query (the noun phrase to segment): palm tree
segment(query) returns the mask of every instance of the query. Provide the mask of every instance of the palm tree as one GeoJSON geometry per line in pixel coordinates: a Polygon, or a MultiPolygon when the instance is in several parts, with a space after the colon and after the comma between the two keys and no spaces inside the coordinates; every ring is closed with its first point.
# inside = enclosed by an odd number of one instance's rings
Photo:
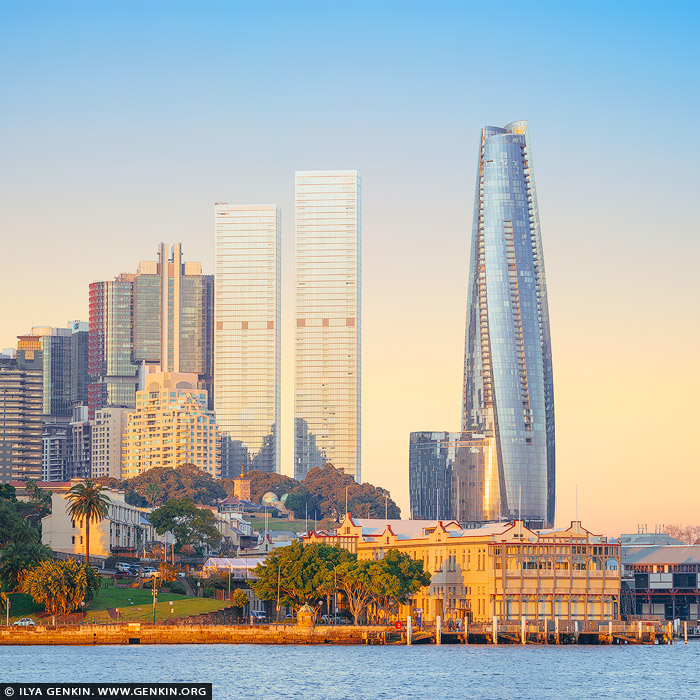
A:
{"type": "Polygon", "coordinates": [[[86,532],[86,564],[89,565],[89,528],[91,520],[98,523],[108,514],[108,506],[112,501],[104,492],[107,488],[87,478],[84,482],[73,485],[66,496],[71,502],[68,508],[69,515],[75,520],[85,518],[86,532]]]}
{"type": "Polygon", "coordinates": [[[156,502],[156,501],[160,495],[161,490],[159,485],[155,483],[150,483],[145,490],[146,496],[153,506],[156,502]]]}

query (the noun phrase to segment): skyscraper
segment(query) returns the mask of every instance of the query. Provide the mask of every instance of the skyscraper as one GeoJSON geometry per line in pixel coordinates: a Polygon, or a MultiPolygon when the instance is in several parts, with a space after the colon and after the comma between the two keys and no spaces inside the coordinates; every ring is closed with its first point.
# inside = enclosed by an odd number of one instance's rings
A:
{"type": "Polygon", "coordinates": [[[90,285],[89,369],[92,380],[89,389],[90,419],[94,418],[95,410],[108,405],[134,407],[138,381],[138,369],[143,364],[156,364],[164,371],[179,371],[198,374],[210,390],[213,371],[212,323],[213,307],[213,276],[202,275],[200,262],[183,262],[181,244],[175,244],[169,257],[167,245],[160,244],[158,261],[141,261],[135,274],[120,274],[114,281],[95,282],[90,285]]]}
{"type": "Polygon", "coordinates": [[[217,423],[221,433],[221,475],[225,478],[235,478],[248,471],[280,472],[280,332],[281,212],[277,205],[231,205],[215,204],[216,247],[215,294],[215,375],[214,404],[217,423]]]}
{"type": "Polygon", "coordinates": [[[475,201],[469,278],[462,425],[464,438],[495,443],[496,471],[491,468],[490,449],[482,451],[481,469],[466,467],[465,487],[470,492],[465,520],[477,522],[517,517],[552,524],[554,519],[555,455],[552,362],[546,282],[528,127],[526,121],[517,121],[503,128],[489,127],[482,129],[475,201]]]}
{"type": "MultiPolygon", "coordinates": [[[[18,349],[15,357],[0,355],[0,484],[14,480],[42,479],[42,357],[37,338],[34,348],[18,349]]],[[[22,344],[25,337],[19,337],[22,344]]]]}
{"type": "Polygon", "coordinates": [[[296,302],[295,353],[295,479],[302,480],[311,468],[330,462],[361,482],[360,450],[361,362],[361,178],[355,170],[297,172],[295,178],[296,302]]]}

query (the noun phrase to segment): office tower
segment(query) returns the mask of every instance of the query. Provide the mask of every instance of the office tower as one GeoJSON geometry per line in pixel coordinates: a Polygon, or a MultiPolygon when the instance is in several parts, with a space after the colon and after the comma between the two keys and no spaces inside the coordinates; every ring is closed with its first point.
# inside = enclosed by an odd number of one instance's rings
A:
{"type": "Polygon", "coordinates": [[[482,130],[474,213],[469,280],[462,425],[465,438],[492,440],[497,462],[496,476],[484,469],[482,476],[490,485],[467,477],[465,485],[471,492],[466,520],[477,522],[521,517],[533,523],[554,523],[554,411],[551,349],[545,274],[531,151],[527,122],[519,120],[503,128],[486,127],[482,130]]]}
{"type": "Polygon", "coordinates": [[[112,281],[90,283],[89,315],[89,352],[88,363],[91,380],[89,387],[89,414],[92,419],[96,410],[106,405],[134,406],[137,383],[138,365],[132,361],[132,298],[133,276],[121,274],[112,281]]]}
{"type": "Polygon", "coordinates": [[[0,356],[0,484],[13,480],[42,479],[42,359],[40,349],[34,348],[18,349],[15,357],[0,356]]]}
{"type": "Polygon", "coordinates": [[[454,518],[453,512],[452,493],[453,473],[460,433],[418,431],[410,433],[409,458],[409,490],[411,519],[441,520],[454,518]]]}
{"type": "Polygon", "coordinates": [[[89,379],[87,363],[88,357],[88,324],[80,321],[71,321],[67,327],[51,327],[47,326],[33,327],[30,334],[21,338],[18,347],[35,347],[42,351],[43,377],[43,412],[45,416],[61,416],[70,418],[73,405],[87,404],[88,394],[87,390],[89,379]]]}
{"type": "Polygon", "coordinates": [[[214,403],[217,423],[222,434],[222,478],[234,478],[249,471],[280,472],[280,273],[281,213],[277,205],[231,205],[215,204],[216,248],[215,295],[215,376],[214,403]]]}
{"type": "Polygon", "coordinates": [[[122,479],[122,440],[127,424],[127,417],[132,410],[119,407],[108,406],[97,410],[94,419],[90,421],[92,437],[91,462],[91,478],[108,477],[122,479]]]}
{"type": "Polygon", "coordinates": [[[89,389],[90,419],[94,418],[96,410],[107,405],[133,407],[138,383],[138,370],[142,364],[156,364],[164,371],[179,371],[198,374],[207,387],[211,386],[213,370],[212,327],[213,301],[213,276],[202,275],[200,262],[182,262],[181,244],[175,244],[169,257],[166,244],[160,244],[158,261],[141,261],[135,274],[122,274],[111,281],[90,284],[89,370],[92,380],[89,389]]]}
{"type": "Polygon", "coordinates": [[[360,450],[361,362],[361,180],[356,170],[296,172],[295,177],[296,303],[295,352],[295,478],[302,481],[310,469],[329,462],[361,482],[360,450]]]}
{"type": "Polygon", "coordinates": [[[188,463],[196,466],[214,477],[220,477],[221,440],[213,414],[208,408],[207,390],[198,387],[198,376],[192,373],[160,372],[147,375],[145,389],[137,392],[135,409],[128,414],[123,441],[123,478],[130,479],[153,467],[176,467],[188,463]]]}

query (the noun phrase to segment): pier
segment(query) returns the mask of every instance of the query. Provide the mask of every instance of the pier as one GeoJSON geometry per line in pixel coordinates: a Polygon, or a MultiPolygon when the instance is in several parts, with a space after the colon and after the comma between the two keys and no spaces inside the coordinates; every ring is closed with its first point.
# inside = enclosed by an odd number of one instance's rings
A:
{"type": "Polygon", "coordinates": [[[472,624],[460,630],[433,627],[400,629],[391,626],[317,626],[307,628],[295,625],[164,624],[140,623],[95,624],[54,626],[50,625],[22,628],[7,628],[0,630],[0,645],[116,645],[139,644],[266,644],[299,645],[330,644],[334,645],[441,644],[551,644],[572,645],[673,644],[673,626],[666,621],[598,622],[592,623],[550,620],[522,623],[472,624]]]}

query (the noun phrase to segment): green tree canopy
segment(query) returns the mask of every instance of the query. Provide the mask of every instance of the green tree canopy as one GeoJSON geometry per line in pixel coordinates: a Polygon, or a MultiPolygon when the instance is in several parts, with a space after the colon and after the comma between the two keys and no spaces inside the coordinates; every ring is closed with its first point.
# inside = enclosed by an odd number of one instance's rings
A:
{"type": "Polygon", "coordinates": [[[6,544],[0,552],[0,582],[4,590],[11,591],[15,590],[19,585],[22,572],[36,566],[39,562],[53,558],[51,549],[40,543],[36,536],[37,532],[30,528],[25,527],[23,532],[20,526],[16,526],[12,534],[13,539],[6,544]]]}
{"type": "Polygon", "coordinates": [[[222,538],[215,525],[215,516],[210,510],[196,507],[191,498],[170,498],[164,505],[154,510],[149,517],[150,522],[156,529],[157,533],[161,535],[169,531],[175,536],[178,550],[187,545],[193,546],[200,553],[216,547],[222,538]]]}
{"type": "Polygon", "coordinates": [[[163,505],[170,499],[178,499],[189,498],[194,503],[205,505],[213,505],[226,497],[226,492],[220,480],[214,479],[211,475],[192,464],[184,464],[175,468],[163,467],[155,467],[146,471],[131,479],[124,481],[121,487],[127,491],[133,491],[144,500],[144,504],[163,505]]]}
{"type": "MultiPolygon", "coordinates": [[[[259,503],[266,492],[273,491],[279,499],[283,494],[292,492],[299,487],[299,482],[288,476],[271,472],[250,471],[244,474],[242,478],[249,480],[251,483],[251,500],[255,503],[259,503]]],[[[224,483],[226,487],[228,495],[233,496],[233,479],[225,479],[224,483]]]]}
{"type": "Polygon", "coordinates": [[[306,604],[317,610],[321,598],[334,590],[335,581],[334,570],[347,562],[355,561],[356,556],[346,550],[322,544],[310,544],[305,546],[299,540],[286,547],[278,548],[268,556],[265,562],[256,567],[255,572],[257,579],[250,584],[256,595],[262,600],[276,600],[279,586],[280,604],[293,606],[297,609],[306,604]]]}
{"type": "Polygon", "coordinates": [[[232,593],[231,602],[233,606],[238,608],[242,610],[248,605],[248,598],[241,588],[236,588],[232,593]]]}
{"type": "Polygon", "coordinates": [[[397,550],[389,550],[382,559],[377,560],[374,572],[374,601],[387,617],[398,604],[405,604],[411,596],[422,588],[430,584],[431,577],[429,573],[424,571],[422,561],[412,559],[409,555],[397,550]]]}
{"type": "Polygon", "coordinates": [[[101,583],[97,570],[90,566],[71,559],[67,561],[53,560],[44,560],[33,568],[22,573],[20,588],[23,593],[30,595],[36,604],[43,604],[47,613],[54,615],[68,614],[81,608],[81,602],[89,603],[99,591],[101,583]]]}

